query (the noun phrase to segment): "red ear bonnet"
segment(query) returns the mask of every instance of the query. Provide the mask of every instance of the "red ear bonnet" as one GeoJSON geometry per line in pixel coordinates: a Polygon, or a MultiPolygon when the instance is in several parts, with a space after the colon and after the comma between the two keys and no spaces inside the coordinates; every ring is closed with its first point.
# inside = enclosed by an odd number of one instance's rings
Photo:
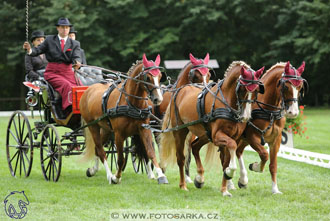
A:
{"type": "Polygon", "coordinates": [[[258,88],[259,84],[254,82],[250,83],[247,81],[243,81],[245,80],[249,80],[258,81],[262,74],[264,70],[264,67],[263,67],[257,71],[252,75],[252,73],[251,71],[247,71],[243,66],[241,69],[241,76],[240,83],[245,86],[248,91],[252,92],[258,88]]]}
{"type": "Polygon", "coordinates": [[[290,66],[290,62],[288,61],[285,67],[285,71],[284,75],[285,75],[284,79],[288,80],[290,83],[296,87],[300,86],[303,82],[303,80],[301,79],[294,79],[301,76],[304,70],[305,66],[305,62],[303,62],[301,66],[296,70],[290,66]]]}
{"type": "MultiPolygon", "coordinates": [[[[194,65],[192,66],[205,65],[207,66],[209,61],[209,53],[207,53],[205,58],[203,59],[205,60],[201,59],[197,59],[190,53],[189,55],[191,63],[194,65]]],[[[209,72],[208,68],[204,67],[200,67],[202,68],[196,68],[196,70],[198,70],[203,76],[207,75],[208,71],[209,72]]]]}
{"type": "MultiPolygon", "coordinates": [[[[143,54],[143,64],[144,68],[155,67],[155,66],[158,67],[160,63],[160,55],[158,54],[154,63],[152,60],[149,61],[146,56],[147,55],[143,54]]],[[[158,69],[153,69],[149,71],[150,74],[154,76],[156,76],[160,75],[160,70],[158,69]]]]}

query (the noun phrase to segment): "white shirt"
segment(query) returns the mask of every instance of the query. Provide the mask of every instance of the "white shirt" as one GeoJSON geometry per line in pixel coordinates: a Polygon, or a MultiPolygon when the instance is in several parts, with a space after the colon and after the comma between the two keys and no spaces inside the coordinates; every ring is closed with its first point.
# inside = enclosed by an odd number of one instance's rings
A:
{"type": "Polygon", "coordinates": [[[65,44],[68,38],[68,36],[67,36],[64,38],[60,37],[58,34],[58,36],[60,43],[62,39],[64,39],[64,44],[65,44]]]}

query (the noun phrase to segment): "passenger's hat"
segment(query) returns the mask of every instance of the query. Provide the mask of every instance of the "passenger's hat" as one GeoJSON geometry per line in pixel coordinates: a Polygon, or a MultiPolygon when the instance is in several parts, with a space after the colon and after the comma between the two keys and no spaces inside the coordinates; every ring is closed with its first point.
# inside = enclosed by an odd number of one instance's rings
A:
{"type": "Polygon", "coordinates": [[[71,26],[70,29],[69,33],[75,33],[76,35],[77,31],[73,28],[75,27],[71,26]]]}
{"type": "Polygon", "coordinates": [[[55,25],[58,26],[70,26],[71,28],[72,25],[68,19],[69,18],[61,18],[57,21],[59,22],[55,25]]]}
{"type": "Polygon", "coordinates": [[[31,41],[32,43],[35,38],[44,37],[45,39],[45,35],[44,32],[40,30],[35,30],[37,31],[33,31],[32,34],[31,39],[31,41]]]}

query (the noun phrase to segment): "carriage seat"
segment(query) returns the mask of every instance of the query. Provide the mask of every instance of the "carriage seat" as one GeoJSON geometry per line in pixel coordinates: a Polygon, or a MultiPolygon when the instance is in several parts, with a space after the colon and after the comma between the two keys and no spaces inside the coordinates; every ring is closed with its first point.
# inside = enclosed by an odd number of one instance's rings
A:
{"type": "Polygon", "coordinates": [[[76,72],[76,75],[80,81],[82,85],[87,86],[89,86],[96,83],[103,83],[105,82],[102,71],[98,69],[87,67],[81,67],[79,70],[79,72],[76,72]]]}

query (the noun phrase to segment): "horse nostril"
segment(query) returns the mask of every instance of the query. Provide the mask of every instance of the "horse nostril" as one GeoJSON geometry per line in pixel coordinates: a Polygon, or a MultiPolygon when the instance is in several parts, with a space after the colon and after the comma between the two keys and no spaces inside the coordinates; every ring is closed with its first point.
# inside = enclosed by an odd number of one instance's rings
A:
{"type": "Polygon", "coordinates": [[[158,103],[158,99],[156,97],[154,100],[155,105],[156,104],[158,103]]]}

